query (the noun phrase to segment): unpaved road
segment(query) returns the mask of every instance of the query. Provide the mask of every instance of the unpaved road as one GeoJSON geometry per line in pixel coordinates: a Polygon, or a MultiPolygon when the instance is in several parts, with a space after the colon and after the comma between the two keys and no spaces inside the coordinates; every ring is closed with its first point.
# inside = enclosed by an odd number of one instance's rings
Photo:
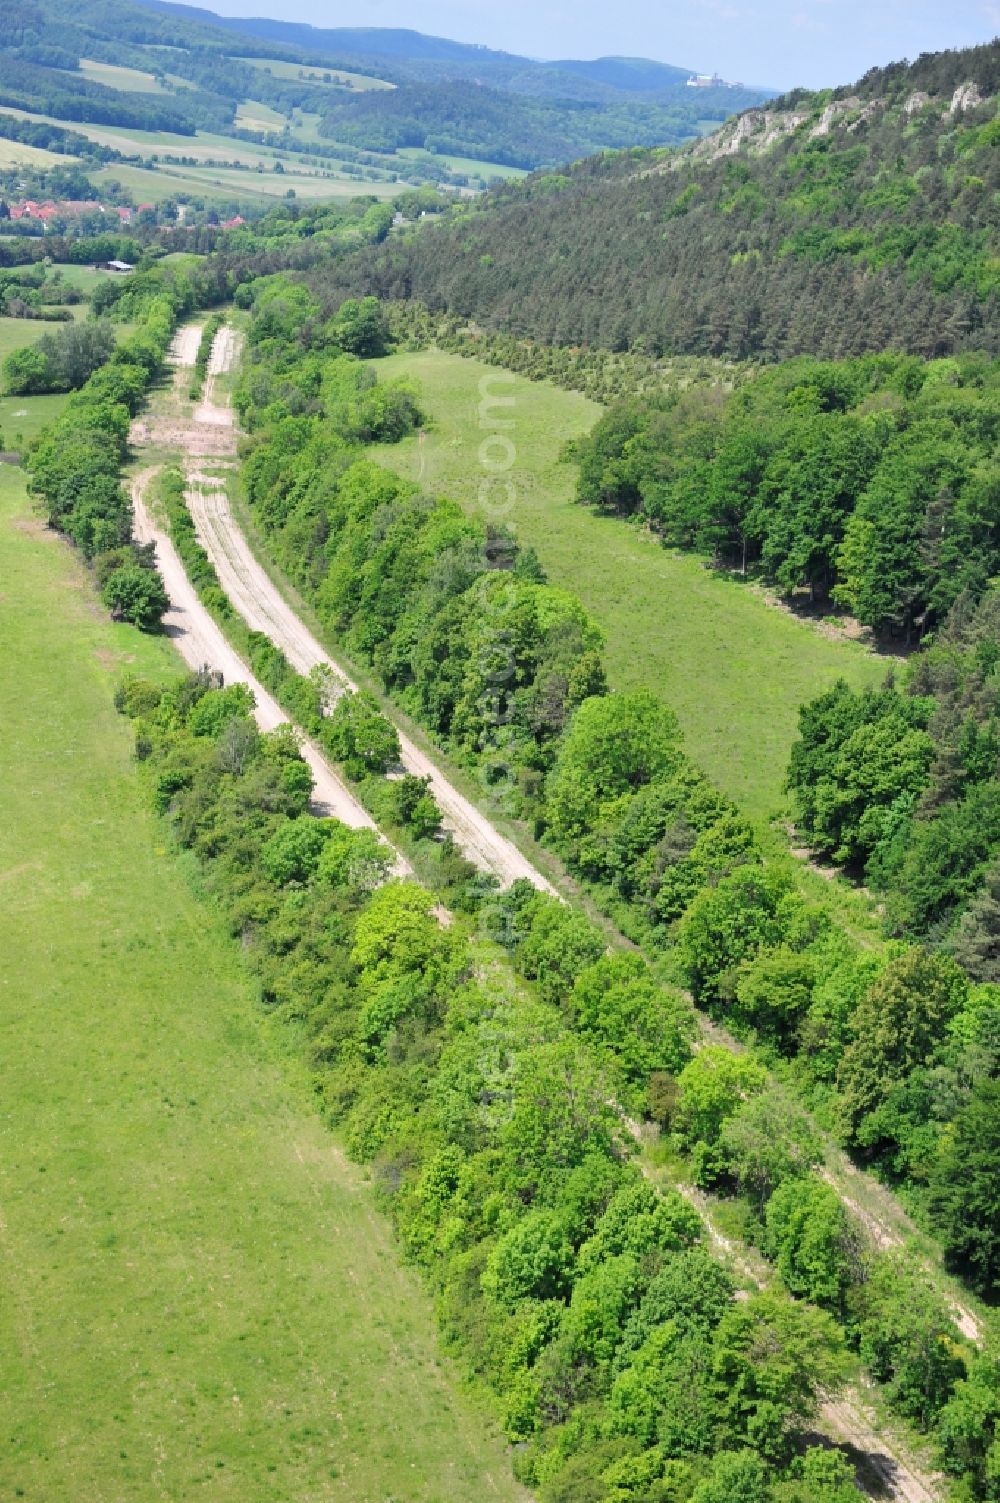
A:
{"type": "Polygon", "coordinates": [[[852,1454],[859,1482],[869,1494],[899,1499],[903,1503],[938,1503],[943,1494],[942,1479],[931,1474],[919,1472],[900,1457],[885,1437],[876,1431],[874,1415],[855,1388],[823,1402],[820,1408],[820,1416],[825,1433],[844,1444],[852,1454]]]}
{"type": "MultiPolygon", "coordinates": [[[[256,700],[255,719],[264,732],[288,722],[288,716],[248,669],[197,596],[173,544],[154,519],[146,502],[146,491],[158,467],[154,466],[135,475],[131,484],[135,536],[139,542],[153,542],[170,604],[163,625],[184,661],[195,671],[206,665],[221,672],[226,683],[243,683],[251,689],[256,700]]],[[[376,828],[373,820],[315,745],[307,739],[302,744],[302,753],[310,768],[314,782],[312,805],[317,814],[333,817],[353,828],[376,828]]],[[[182,371],[194,364],[200,340],[199,327],[183,328],[174,338],[168,359],[182,371]]],[[[154,439],[162,443],[164,424],[145,415],[133,424],[130,440],[138,448],[154,439]]],[[[394,869],[398,875],[410,875],[411,867],[398,851],[394,869]]],[[[181,382],[175,382],[174,399],[178,399],[181,382]]]]}
{"type": "MultiPolygon", "coordinates": [[[[255,557],[231,509],[221,480],[199,470],[192,470],[187,498],[198,535],[218,574],[224,591],[251,628],[267,634],[300,673],[307,674],[315,665],[326,664],[348,690],[357,687],[300,620],[255,557]]],[[[509,839],[496,830],[487,817],[459,792],[411,739],[400,732],[401,760],[407,771],[430,780],[430,788],[443,816],[442,822],[463,854],[481,870],[495,874],[504,886],[522,877],[540,889],[554,894],[555,890],[509,839]]],[[[217,432],[233,422],[229,409],[216,407],[209,393],[195,415],[199,425],[206,406],[213,410],[207,421],[217,432]]],[[[219,365],[234,358],[227,347],[219,356],[219,365]]],[[[216,344],[234,332],[224,327],[217,337],[216,344]]]]}
{"type": "MultiPolygon", "coordinates": [[[[226,683],[243,683],[251,689],[256,700],[255,719],[263,732],[288,722],[288,716],[246,667],[200,601],[168,536],[157,526],[144,499],[147,486],[156,472],[154,467],[135,476],[131,488],[137,540],[155,543],[157,561],[171,604],[164,618],[164,629],[185,661],[195,671],[206,665],[221,672],[226,683]]],[[[307,739],[302,744],[302,753],[310,768],[314,782],[312,806],[319,815],[335,818],[353,828],[376,828],[374,822],[313,743],[307,739]]],[[[398,875],[409,875],[411,870],[404,857],[397,851],[395,869],[398,875]]]]}
{"type": "Polygon", "coordinates": [[[180,367],[191,367],[196,363],[203,328],[199,325],[189,325],[178,330],[173,339],[168,357],[172,363],[180,367]]]}

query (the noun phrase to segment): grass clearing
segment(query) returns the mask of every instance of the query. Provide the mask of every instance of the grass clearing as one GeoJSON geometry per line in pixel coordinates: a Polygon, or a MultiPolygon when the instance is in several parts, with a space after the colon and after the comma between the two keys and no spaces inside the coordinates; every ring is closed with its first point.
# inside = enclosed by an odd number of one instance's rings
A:
{"type": "MultiPolygon", "coordinates": [[[[61,284],[67,287],[71,287],[89,295],[98,284],[115,277],[116,273],[99,270],[91,265],[67,263],[54,263],[51,268],[52,275],[58,274],[61,284]]],[[[112,229],[117,229],[117,226],[108,226],[112,229]]]]}
{"type": "Polygon", "coordinates": [[[305,79],[314,84],[323,84],[340,89],[349,88],[359,91],[384,90],[391,89],[396,86],[388,81],[335,68],[327,68],[317,65],[301,64],[284,60],[253,57],[236,57],[235,60],[281,79],[305,79]]]}
{"type": "Polygon", "coordinates": [[[0,995],[1,1256],[6,1297],[0,1308],[0,1361],[4,1373],[3,1477],[7,1494],[64,1503],[86,1496],[141,1503],[190,1499],[447,1503],[459,1498],[520,1499],[503,1450],[437,1350],[429,1301],[412,1273],[399,1263],[366,1184],[323,1129],[294,1066],[262,1022],[237,951],[185,878],[140,794],[126,726],[112,711],[111,686],[125,664],[162,679],[179,666],[168,643],[108,622],[71,552],[31,519],[19,471],[0,467],[0,562],[9,666],[0,688],[0,883],[0,946],[6,962],[0,995]]]}
{"type": "Polygon", "coordinates": [[[288,122],[287,117],[265,104],[248,98],[239,104],[236,111],[235,123],[238,128],[250,130],[265,131],[283,128],[288,122]]]}
{"type": "Polygon", "coordinates": [[[0,396],[0,447],[21,452],[59,416],[68,399],[68,394],[59,393],[34,396],[0,396]]]}
{"type": "Polygon", "coordinates": [[[504,433],[498,419],[513,419],[514,467],[501,478],[513,481],[516,499],[507,517],[522,540],[535,548],[552,582],[575,591],[605,632],[608,675],[615,688],[651,687],[676,710],[694,761],[750,815],[766,819],[785,803],[782,786],[800,704],[842,677],[856,687],[879,683],[887,665],[855,642],[832,640],[763,601],[752,589],[708,570],[698,557],[668,553],[652,538],[616,519],[601,517],[574,503],[575,467],[559,459],[564,442],[589,430],[603,409],[582,395],[517,376],[479,362],[433,349],[394,355],[375,363],[381,375],[414,377],[430,422],[425,436],[369,450],[373,457],[435,493],[450,494],[471,512],[477,510],[480,483],[491,476],[479,460],[480,445],[490,433],[504,433]],[[513,406],[493,409],[495,420],[479,425],[482,381],[494,397],[513,397],[513,406]]]}
{"type": "Polygon", "coordinates": [[[46,333],[52,333],[61,327],[61,322],[39,319],[0,317],[0,362],[13,351],[34,344],[46,333]]]}
{"type": "MultiPolygon", "coordinates": [[[[46,171],[58,168],[64,170],[78,163],[80,159],[76,156],[60,154],[24,143],[0,137],[0,169],[20,167],[46,171]]],[[[9,109],[2,112],[10,115],[9,109]]]]}
{"type": "Polygon", "coordinates": [[[162,95],[171,91],[164,89],[154,74],[124,66],[111,64],[92,59],[80,58],[79,72],[85,78],[103,86],[125,92],[153,95],[162,95]]]}
{"type": "Polygon", "coordinates": [[[424,161],[444,166],[457,173],[480,177],[498,177],[506,179],[517,179],[528,175],[529,170],[485,160],[445,153],[434,153],[420,147],[404,147],[399,149],[396,156],[413,161],[424,161]]]}

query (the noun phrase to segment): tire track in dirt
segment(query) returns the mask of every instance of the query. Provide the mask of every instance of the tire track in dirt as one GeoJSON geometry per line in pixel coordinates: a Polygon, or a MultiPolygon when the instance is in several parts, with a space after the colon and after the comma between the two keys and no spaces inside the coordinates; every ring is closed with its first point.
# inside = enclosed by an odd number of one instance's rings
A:
{"type": "MultiPolygon", "coordinates": [[[[263,732],[290,722],[283,710],[246,667],[195,593],[183,565],[167,535],[157,526],[145,501],[145,493],[156,471],[156,467],[143,471],[133,479],[131,488],[135,537],[142,543],[154,542],[157,562],[171,604],[164,618],[164,630],[188,666],[195,671],[206,665],[221,672],[227,684],[242,683],[252,690],[256,702],[255,719],[263,732]]],[[[314,784],[312,807],[321,816],[335,818],[352,828],[377,829],[371,817],[331,767],[315,744],[305,738],[301,751],[312,773],[314,784]]],[[[397,875],[411,875],[410,865],[397,850],[395,868],[397,875]]]]}
{"type": "MultiPolygon", "coordinates": [[[[295,613],[256,558],[233,513],[221,482],[197,470],[191,472],[187,498],[201,543],[214,565],[226,594],[251,628],[265,632],[287,657],[298,672],[306,674],[317,665],[327,665],[347,690],[357,688],[338,662],[330,656],[295,613]]],[[[505,886],[520,878],[530,881],[535,887],[554,895],[556,890],[510,841],[458,790],[408,736],[400,730],[401,762],[407,771],[426,779],[443,816],[442,822],[466,857],[482,871],[495,874],[505,886]]],[[[209,420],[216,431],[227,426],[217,415],[209,420]]],[[[235,359],[228,345],[217,363],[235,359]]],[[[218,334],[216,343],[234,332],[226,326],[218,334]]],[[[231,425],[230,409],[215,409],[216,414],[222,411],[231,425]]],[[[231,430],[234,452],[236,430],[231,430]]]]}

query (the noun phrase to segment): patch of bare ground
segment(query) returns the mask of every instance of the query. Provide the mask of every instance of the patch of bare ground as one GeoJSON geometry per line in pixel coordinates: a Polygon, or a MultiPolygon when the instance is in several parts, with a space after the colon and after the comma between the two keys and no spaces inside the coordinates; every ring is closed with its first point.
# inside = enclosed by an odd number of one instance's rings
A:
{"type": "Polygon", "coordinates": [[[881,1426],[861,1387],[857,1386],[822,1402],[819,1413],[825,1433],[837,1441],[853,1462],[858,1484],[871,1497],[897,1500],[901,1503],[938,1503],[943,1494],[943,1477],[903,1457],[897,1441],[881,1426]]]}

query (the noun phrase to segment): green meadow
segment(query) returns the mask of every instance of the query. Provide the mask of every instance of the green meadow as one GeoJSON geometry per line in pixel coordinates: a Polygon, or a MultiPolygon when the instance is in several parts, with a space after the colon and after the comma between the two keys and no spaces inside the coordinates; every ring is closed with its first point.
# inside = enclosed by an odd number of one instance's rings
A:
{"type": "Polygon", "coordinates": [[[358,91],[391,89],[396,86],[385,80],[340,69],[258,57],[237,58],[240,62],[268,73],[277,78],[290,79],[306,78],[310,83],[327,85],[336,88],[351,88],[358,91]]]}
{"type": "Polygon", "coordinates": [[[767,602],[752,588],[711,571],[700,558],[665,551],[653,538],[617,519],[599,516],[574,503],[575,466],[560,459],[565,442],[589,430],[603,409],[582,395],[507,373],[481,363],[434,349],[393,355],[376,363],[381,376],[406,376],[417,381],[428,422],[425,433],[395,446],[375,446],[371,455],[435,493],[450,495],[475,512],[481,483],[488,475],[480,459],[480,444],[498,425],[480,421],[480,382],[488,380],[494,396],[512,396],[513,406],[491,409],[498,419],[513,419],[514,464],[505,477],[513,482],[513,503],[507,519],[524,543],[534,547],[551,580],[576,592],[605,633],[609,679],[616,688],[652,687],[677,711],[690,752],[709,776],[755,817],[768,818],[782,805],[784,776],[800,704],[842,676],[856,686],[878,683],[886,664],[854,641],[834,639],[767,602]]]}
{"type": "Polygon", "coordinates": [[[0,1251],[4,1296],[0,1304],[0,1496],[46,1503],[231,1500],[235,1503],[388,1503],[519,1498],[503,1448],[437,1348],[429,1301],[414,1274],[400,1264],[368,1186],[323,1126],[280,1036],[268,1032],[236,945],[225,935],[143,800],[125,723],[112,710],[112,686],[125,667],[163,678],[179,667],[167,638],[146,638],[107,620],[73,554],[31,516],[20,471],[0,465],[0,583],[7,668],[0,681],[0,1140],[0,1251]]]}

